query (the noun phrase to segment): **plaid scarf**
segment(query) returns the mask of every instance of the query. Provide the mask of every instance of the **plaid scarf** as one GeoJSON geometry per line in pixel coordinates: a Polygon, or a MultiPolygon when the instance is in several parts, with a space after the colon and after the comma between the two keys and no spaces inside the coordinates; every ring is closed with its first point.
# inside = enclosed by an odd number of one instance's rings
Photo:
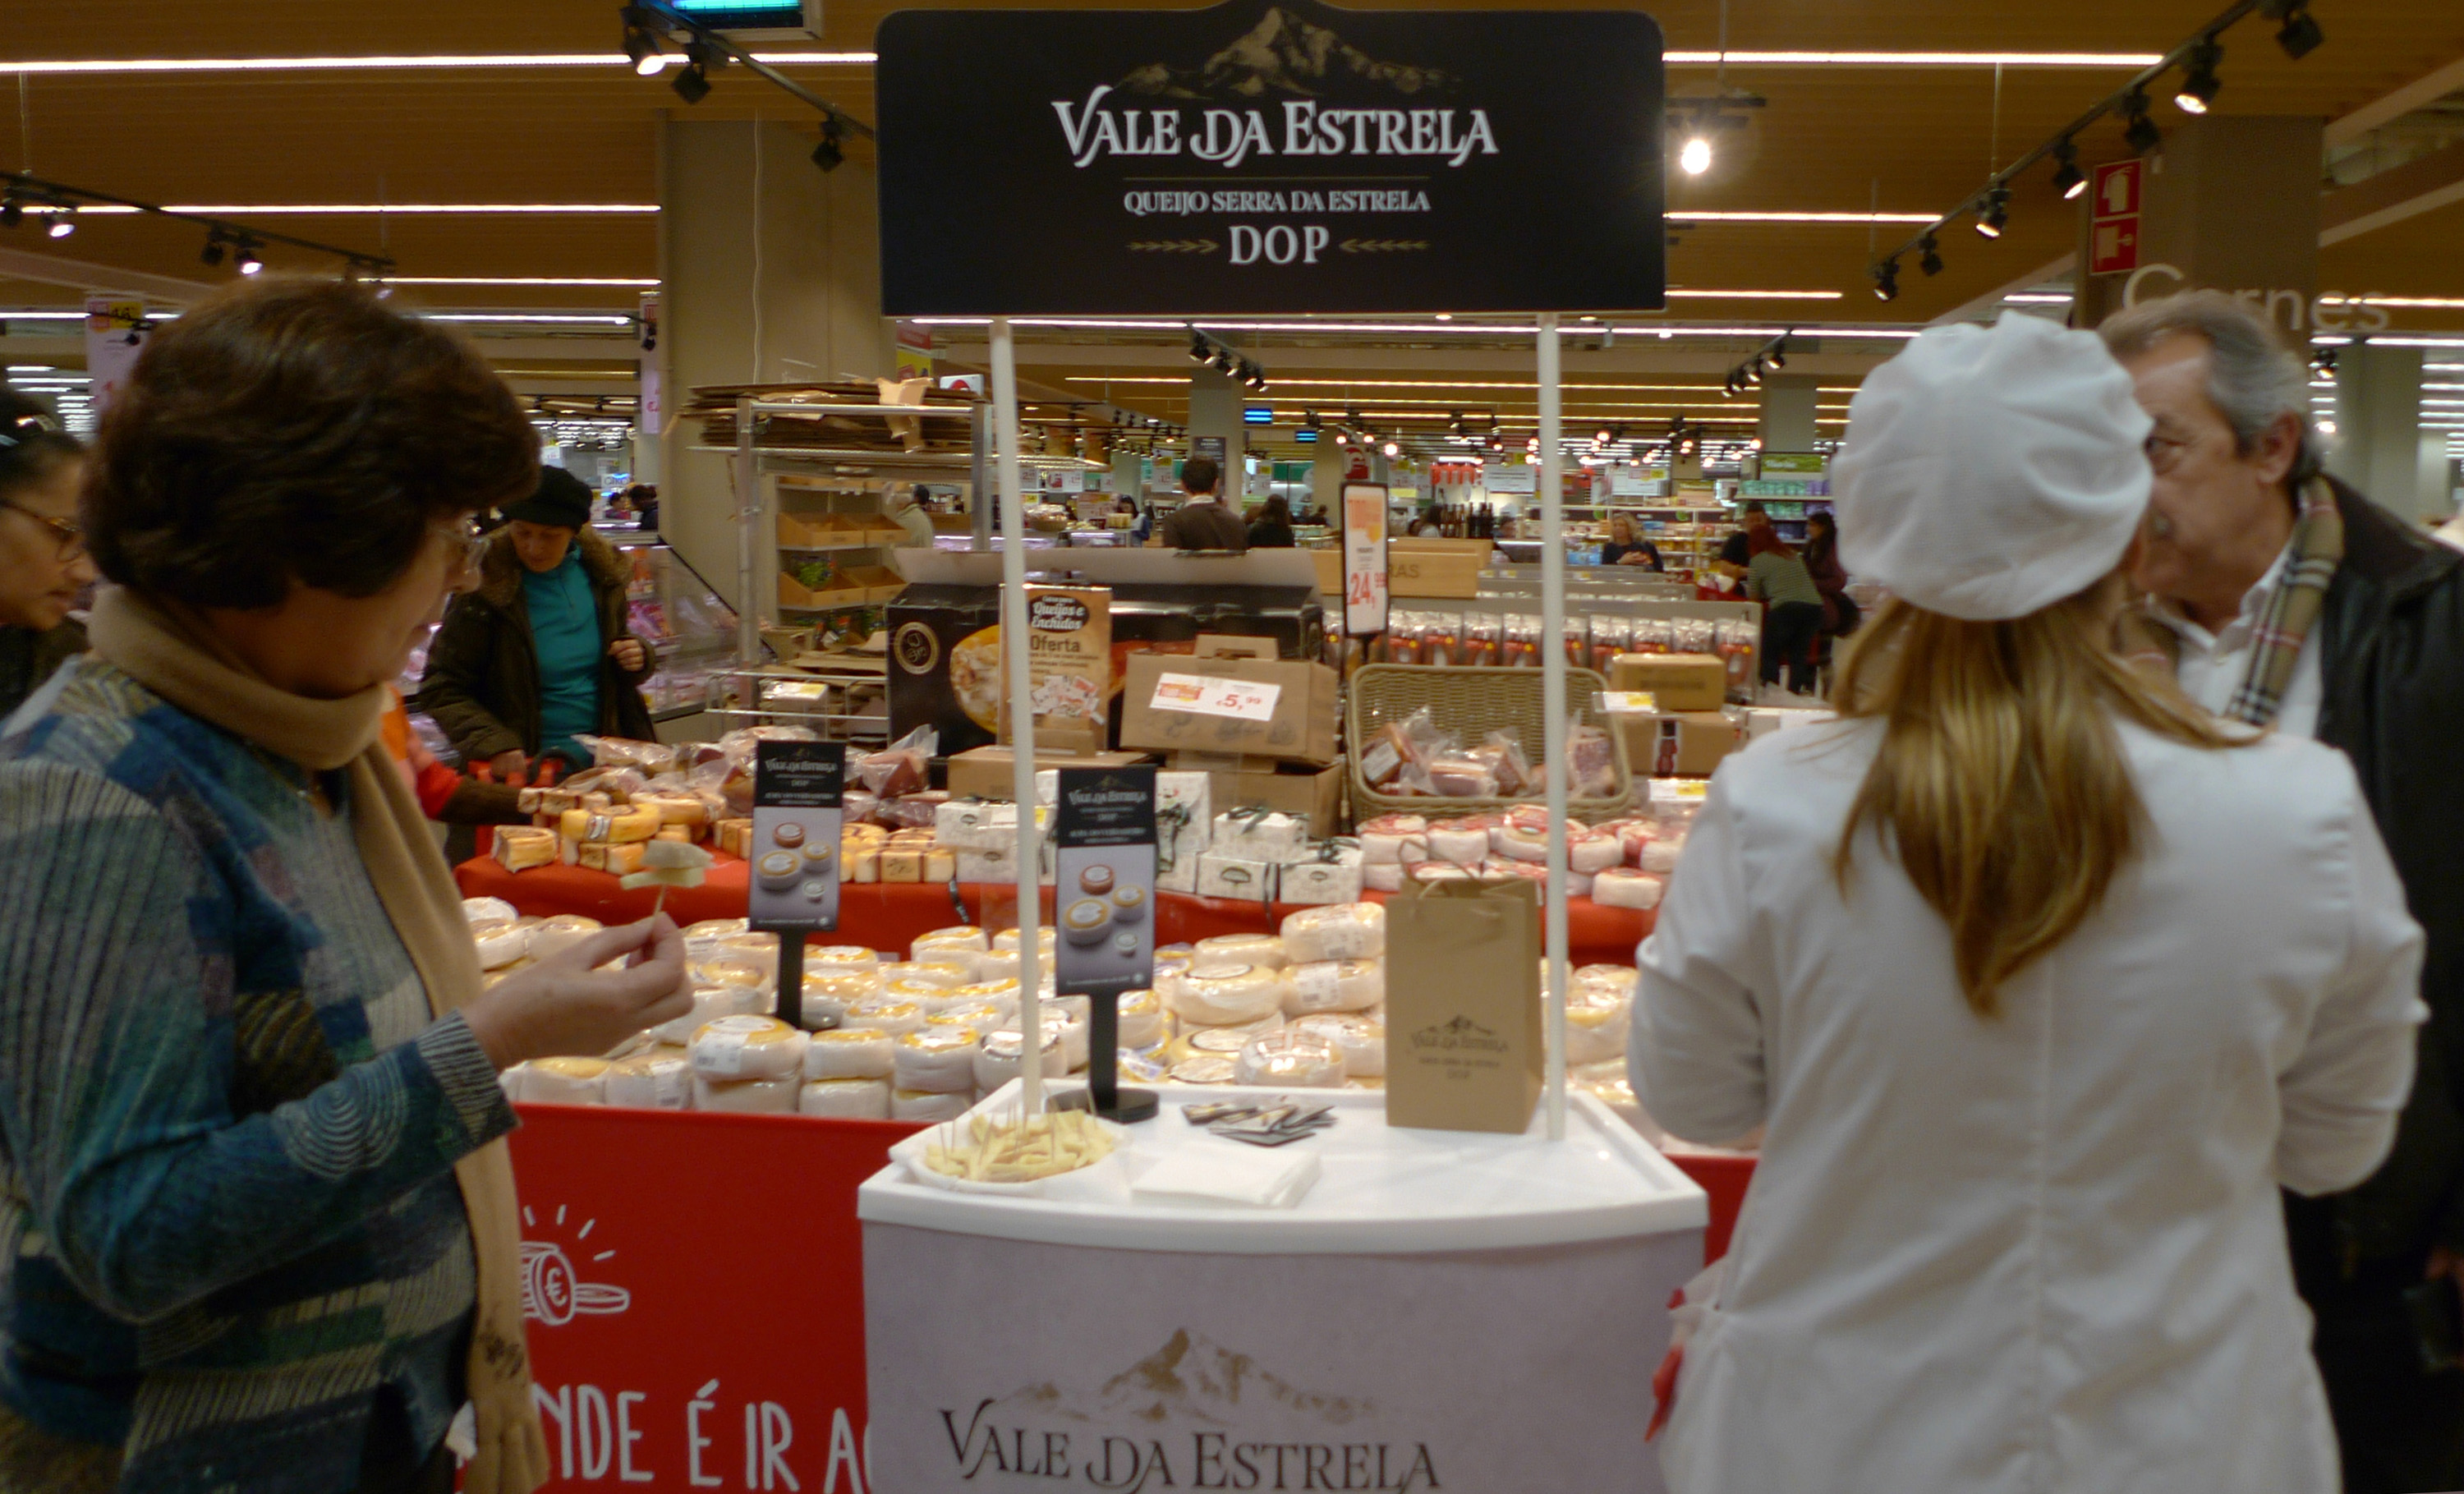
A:
{"type": "Polygon", "coordinates": [[[2288,690],[2301,647],[2323,607],[2326,593],[2343,556],[2343,525],[2330,486],[2324,477],[2312,477],[2301,489],[2299,512],[2289,543],[2289,560],[2270,594],[2255,631],[2248,672],[2223,715],[2260,728],[2273,726],[2288,690]]]}

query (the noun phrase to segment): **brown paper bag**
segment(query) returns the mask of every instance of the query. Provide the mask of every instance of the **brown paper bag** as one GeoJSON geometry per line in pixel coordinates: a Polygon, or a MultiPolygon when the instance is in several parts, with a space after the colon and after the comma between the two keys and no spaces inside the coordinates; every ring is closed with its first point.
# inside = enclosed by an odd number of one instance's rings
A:
{"type": "Polygon", "coordinates": [[[1542,944],[1539,891],[1534,883],[1519,878],[1508,882],[1451,881],[1411,884],[1387,902],[1388,934],[1386,1113],[1390,1126],[1520,1133],[1528,1130],[1544,1083],[1544,1040],[1538,969],[1542,944]]]}

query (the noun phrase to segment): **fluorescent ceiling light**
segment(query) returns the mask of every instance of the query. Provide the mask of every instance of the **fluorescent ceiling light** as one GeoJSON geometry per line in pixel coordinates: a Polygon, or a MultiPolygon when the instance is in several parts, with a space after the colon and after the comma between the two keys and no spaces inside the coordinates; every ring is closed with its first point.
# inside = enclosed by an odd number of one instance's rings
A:
{"type": "MultiPolygon", "coordinates": [[[[633,67],[633,58],[621,52],[602,54],[512,54],[214,58],[160,58],[0,61],[0,76],[75,76],[221,74],[321,71],[427,71],[633,67]]],[[[871,52],[756,53],[757,59],[775,65],[869,65],[877,59],[871,52]]]]}
{"type": "Polygon", "coordinates": [[[1749,65],[1764,66],[1910,67],[1994,67],[2141,70],[2164,60],[2160,54],[2074,53],[2055,52],[2035,53],[1844,51],[1840,52],[1729,50],[1724,54],[1716,51],[1671,51],[1664,54],[1666,63],[1677,66],[1749,65]]]}
{"type": "Polygon", "coordinates": [[[2321,296],[2318,299],[2321,304],[2337,305],[2365,305],[2397,308],[2427,309],[2464,309],[2464,297],[2411,297],[2365,295],[2360,297],[2346,297],[2321,296]]]}
{"type": "Polygon", "coordinates": [[[1834,290],[1753,290],[1673,289],[1664,292],[1668,298],[1746,298],[1768,299],[1832,300],[1842,298],[1844,293],[1834,290]]]}
{"type": "MultiPolygon", "coordinates": [[[[518,203],[466,203],[462,204],[363,204],[164,205],[166,211],[201,217],[234,217],[432,214],[655,214],[661,210],[658,204],[518,203]]],[[[135,215],[143,210],[133,207],[107,204],[79,207],[79,216],[135,215]]]]}
{"type": "Polygon", "coordinates": [[[636,319],[624,315],[605,315],[504,313],[500,314],[442,313],[438,314],[422,314],[425,319],[452,323],[544,323],[629,326],[636,319]]]}
{"type": "Polygon", "coordinates": [[[1871,224],[1901,224],[1928,225],[1939,221],[1939,214],[1859,211],[1799,211],[1698,210],[1670,209],[1664,214],[1670,222],[1789,223],[1866,225],[1871,224]]]}
{"type": "Polygon", "coordinates": [[[2070,294],[2049,294],[2018,293],[2002,297],[2007,303],[2025,304],[2068,305],[2075,299],[2070,294]]]}
{"type": "Polygon", "coordinates": [[[661,283],[655,277],[466,277],[445,276],[385,276],[380,283],[404,286],[454,286],[655,288],[661,283]]]}
{"type": "MultiPolygon", "coordinates": [[[[1332,389],[1484,389],[1533,391],[1539,387],[1535,381],[1367,380],[1333,377],[1314,379],[1279,376],[1273,381],[1278,389],[1320,388],[1332,389]]],[[[1569,396],[1599,391],[1625,392],[1716,392],[1719,386],[1706,384],[1621,384],[1567,381],[1560,387],[1569,396]]],[[[1174,376],[1067,376],[1063,382],[1089,384],[1153,384],[1186,387],[1187,379],[1174,376]]],[[[1817,393],[1855,393],[1857,385],[1827,386],[1818,386],[1817,393]]]]}

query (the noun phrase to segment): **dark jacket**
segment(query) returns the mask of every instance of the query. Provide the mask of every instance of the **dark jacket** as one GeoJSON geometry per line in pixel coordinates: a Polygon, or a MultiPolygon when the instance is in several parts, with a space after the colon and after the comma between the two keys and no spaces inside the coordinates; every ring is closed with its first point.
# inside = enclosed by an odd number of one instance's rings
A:
{"type": "MultiPolygon", "coordinates": [[[[434,719],[468,763],[479,763],[512,749],[536,757],[541,746],[540,684],[519,562],[508,532],[492,538],[482,558],[480,586],[453,601],[430,645],[416,708],[434,719]]],[[[645,670],[627,673],[605,650],[620,638],[633,637],[627,625],[629,563],[618,550],[586,528],[574,539],[596,601],[602,641],[600,735],[640,740],[655,740],[652,717],[638,687],[657,666],[656,655],[645,640],[645,670]]]]}
{"type": "Polygon", "coordinates": [[[2427,941],[2421,994],[2432,1014],[2420,1033],[2418,1072],[2390,1157],[2368,1181],[2332,1200],[2335,1232],[2347,1262],[2398,1258],[2419,1264],[2434,1243],[2464,1250],[2464,796],[2452,781],[2459,742],[2464,742],[2464,555],[2411,529],[2340,482],[2335,484],[2346,548],[2317,624],[2324,692],[2316,736],[2350,757],[2427,941]]]}
{"type": "Polygon", "coordinates": [[[63,663],[86,651],[88,645],[83,626],[72,619],[41,633],[16,626],[0,626],[0,721],[5,721],[24,701],[50,680],[63,663]]]}
{"type": "Polygon", "coordinates": [[[1239,516],[1212,497],[1202,501],[1193,499],[1165,516],[1161,530],[1164,547],[1181,551],[1245,551],[1249,546],[1248,528],[1239,516]]]}
{"type": "Polygon", "coordinates": [[[1247,530],[1247,543],[1249,548],[1290,548],[1296,545],[1296,537],[1292,525],[1287,522],[1275,522],[1263,518],[1250,524],[1247,530]]]}

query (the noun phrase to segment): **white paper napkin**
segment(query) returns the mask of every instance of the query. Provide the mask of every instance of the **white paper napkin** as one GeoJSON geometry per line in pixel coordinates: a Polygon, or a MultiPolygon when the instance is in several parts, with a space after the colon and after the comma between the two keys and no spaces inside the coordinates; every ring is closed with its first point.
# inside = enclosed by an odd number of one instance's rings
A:
{"type": "Polygon", "coordinates": [[[1316,1181],[1322,1170],[1315,1150],[1304,1142],[1277,1149],[1259,1149],[1242,1143],[1206,1138],[1175,1149],[1138,1175],[1132,1184],[1133,1198],[1140,1203],[1168,1206],[1230,1206],[1265,1209],[1294,1207],[1316,1181]]]}

